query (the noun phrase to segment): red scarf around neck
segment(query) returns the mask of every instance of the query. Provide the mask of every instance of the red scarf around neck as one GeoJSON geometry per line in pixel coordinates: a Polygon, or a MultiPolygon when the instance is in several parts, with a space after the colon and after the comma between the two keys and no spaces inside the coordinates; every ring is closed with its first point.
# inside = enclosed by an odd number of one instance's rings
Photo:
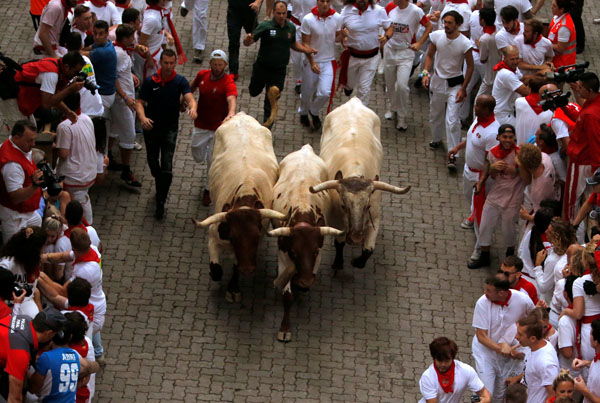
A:
{"type": "Polygon", "coordinates": [[[357,3],[355,3],[357,2],[353,3],[353,7],[355,7],[358,11],[359,15],[361,15],[366,11],[369,6],[369,4],[368,3],[364,10],[361,10],[357,3]]]}
{"type": "Polygon", "coordinates": [[[594,363],[598,361],[599,359],[600,361],[600,353],[598,352],[596,352],[596,353],[593,360],[594,363]]]}
{"type": "Polygon", "coordinates": [[[476,128],[480,125],[484,128],[488,127],[489,125],[495,121],[495,115],[492,113],[491,115],[485,118],[481,119],[477,118],[477,122],[474,126],[472,130],[472,132],[475,132],[476,128]]]}
{"type": "Polygon", "coordinates": [[[88,304],[87,306],[69,306],[67,309],[70,311],[79,311],[85,314],[87,318],[88,318],[90,322],[93,322],[94,308],[93,304],[89,303],[88,304]]]}
{"type": "Polygon", "coordinates": [[[158,69],[157,73],[153,74],[152,76],[152,80],[157,83],[158,83],[162,86],[161,87],[173,80],[176,76],[176,72],[174,70],[173,72],[167,79],[163,79],[162,76],[162,69],[158,69]]]}
{"type": "Polygon", "coordinates": [[[166,18],[168,26],[174,41],[176,50],[178,56],[177,61],[178,59],[178,64],[182,65],[188,60],[186,56],[177,33],[173,22],[171,18],[171,12],[166,12],[167,10],[161,7],[153,5],[155,6],[147,6],[145,10],[156,10],[160,12],[162,18],[166,18]]]}
{"type": "Polygon", "coordinates": [[[490,152],[493,156],[501,160],[505,158],[513,151],[518,152],[519,148],[514,144],[512,144],[510,148],[507,150],[503,149],[500,144],[498,144],[491,149],[490,152]]]}
{"type": "Polygon", "coordinates": [[[447,3],[460,4],[469,4],[468,1],[469,0],[446,0],[449,2],[447,3]]]}
{"type": "Polygon", "coordinates": [[[314,15],[318,18],[325,19],[330,16],[335,14],[335,10],[330,8],[326,15],[320,15],[318,9],[318,7],[314,7],[311,11],[313,15],[314,15]]]}
{"type": "Polygon", "coordinates": [[[107,5],[107,1],[105,0],[90,0],[91,4],[92,4],[95,6],[100,8],[108,6],[107,5]]]}
{"type": "Polygon", "coordinates": [[[90,247],[88,251],[83,254],[82,256],[76,257],[73,263],[73,267],[74,266],[79,263],[84,262],[93,262],[100,263],[100,259],[98,255],[94,249],[90,247]]]}
{"type": "Polygon", "coordinates": [[[453,393],[453,386],[455,375],[455,362],[453,361],[451,366],[449,370],[442,374],[434,363],[434,368],[438,377],[438,381],[444,392],[445,393],[453,393]]]}
{"type": "Polygon", "coordinates": [[[509,288],[507,298],[503,301],[493,301],[489,299],[489,298],[486,293],[486,298],[492,302],[493,304],[501,306],[501,307],[508,306],[512,293],[510,289],[509,288]]]}
{"type": "Polygon", "coordinates": [[[527,45],[529,45],[533,48],[535,49],[535,45],[539,42],[540,42],[543,36],[541,34],[531,43],[527,45]]]}
{"type": "Polygon", "coordinates": [[[483,32],[487,34],[491,35],[496,31],[496,27],[494,26],[487,26],[483,27],[483,32]]]}
{"type": "Polygon", "coordinates": [[[525,98],[527,102],[535,113],[539,115],[543,112],[542,106],[540,105],[539,104],[540,100],[540,96],[539,94],[534,92],[535,93],[531,93],[525,97],[525,98]]]}
{"type": "Polygon", "coordinates": [[[503,61],[500,62],[494,66],[493,71],[499,71],[502,69],[507,69],[512,72],[515,73],[516,71],[516,69],[512,69],[503,61]]]}
{"type": "Polygon", "coordinates": [[[114,41],[113,44],[115,47],[119,47],[126,51],[127,52],[129,53],[135,50],[134,49],[133,47],[127,47],[122,44],[122,43],[114,41]]]}
{"type": "Polygon", "coordinates": [[[64,232],[64,236],[70,238],[71,233],[73,229],[78,228],[82,229],[86,232],[88,232],[86,226],[82,223],[79,224],[79,225],[71,227],[71,226],[66,230],[64,232]]]}
{"type": "Polygon", "coordinates": [[[125,4],[119,4],[115,3],[115,5],[116,7],[125,9],[129,8],[129,6],[125,4]]]}

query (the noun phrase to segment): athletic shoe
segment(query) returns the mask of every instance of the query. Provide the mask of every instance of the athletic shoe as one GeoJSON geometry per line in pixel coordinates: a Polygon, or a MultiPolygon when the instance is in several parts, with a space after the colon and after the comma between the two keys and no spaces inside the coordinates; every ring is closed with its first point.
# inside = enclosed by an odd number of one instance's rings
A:
{"type": "Polygon", "coordinates": [[[180,14],[182,17],[186,17],[189,12],[190,11],[186,8],[182,6],[181,8],[180,6],[180,14]]]}
{"type": "Polygon", "coordinates": [[[598,25],[600,25],[600,18],[594,18],[593,20],[593,24],[598,25]]]}
{"type": "Polygon", "coordinates": [[[439,148],[441,146],[442,142],[440,141],[431,141],[429,144],[429,148],[433,150],[435,150],[439,148]]]}
{"type": "Polygon", "coordinates": [[[461,228],[466,229],[473,229],[474,227],[474,221],[470,221],[469,219],[465,219],[460,225],[461,228]]]}
{"type": "Polygon", "coordinates": [[[125,183],[125,184],[131,187],[138,188],[142,186],[140,182],[136,180],[130,169],[128,172],[123,171],[121,175],[121,181],[122,179],[125,183]]]}
{"type": "Polygon", "coordinates": [[[385,112],[384,116],[386,120],[393,120],[395,118],[396,114],[395,112],[389,110],[385,112]]]}
{"type": "Polygon", "coordinates": [[[300,122],[302,126],[306,127],[310,127],[310,122],[308,116],[309,115],[300,115],[300,122]]]}
{"type": "Polygon", "coordinates": [[[481,255],[481,250],[476,248],[475,248],[470,258],[473,261],[475,261],[479,259],[481,255]]]}
{"type": "Polygon", "coordinates": [[[212,201],[210,195],[210,193],[208,189],[204,189],[202,198],[202,202],[203,206],[210,206],[210,205],[212,201]]]}
{"type": "Polygon", "coordinates": [[[396,125],[396,129],[400,131],[406,131],[408,129],[408,125],[406,123],[402,121],[398,121],[396,125]]]}
{"type": "Polygon", "coordinates": [[[136,142],[134,142],[134,147],[132,148],[136,151],[140,151],[144,148],[143,147],[140,143],[136,142]]]}
{"type": "Polygon", "coordinates": [[[199,49],[194,49],[194,53],[193,62],[198,64],[202,62],[203,58],[203,50],[199,49]]]}
{"type": "Polygon", "coordinates": [[[318,115],[317,116],[310,114],[312,120],[313,126],[313,130],[317,131],[321,129],[322,125],[322,124],[318,115]]]}

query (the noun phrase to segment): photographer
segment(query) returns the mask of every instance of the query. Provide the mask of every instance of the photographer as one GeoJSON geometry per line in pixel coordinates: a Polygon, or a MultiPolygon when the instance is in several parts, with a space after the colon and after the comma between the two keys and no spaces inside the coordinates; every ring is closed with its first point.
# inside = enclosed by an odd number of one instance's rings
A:
{"type": "Polygon", "coordinates": [[[20,314],[20,308],[25,296],[26,292],[20,292],[18,298],[15,292],[15,277],[13,273],[5,269],[0,269],[0,319],[1,319],[12,314],[16,315],[20,314]],[[12,309],[8,304],[4,301],[11,301],[12,309]]]}

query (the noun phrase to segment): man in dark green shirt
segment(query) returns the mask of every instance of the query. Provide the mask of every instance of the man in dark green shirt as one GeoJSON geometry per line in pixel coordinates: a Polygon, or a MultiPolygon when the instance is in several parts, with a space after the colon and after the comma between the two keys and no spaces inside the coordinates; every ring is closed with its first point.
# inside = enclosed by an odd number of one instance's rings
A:
{"type": "MultiPolygon", "coordinates": [[[[244,41],[244,46],[249,46],[259,40],[261,42],[257,58],[254,64],[249,89],[250,95],[254,97],[259,95],[265,87],[269,90],[273,87],[277,87],[279,93],[283,90],[287,66],[290,55],[290,48],[296,51],[314,55],[318,51],[295,41],[296,30],[295,26],[287,20],[287,4],[283,1],[275,1],[273,8],[273,19],[262,23],[257,26],[252,34],[248,34],[244,41]]],[[[268,121],[271,113],[271,105],[267,96],[265,96],[264,109],[264,122],[268,121]]]]}

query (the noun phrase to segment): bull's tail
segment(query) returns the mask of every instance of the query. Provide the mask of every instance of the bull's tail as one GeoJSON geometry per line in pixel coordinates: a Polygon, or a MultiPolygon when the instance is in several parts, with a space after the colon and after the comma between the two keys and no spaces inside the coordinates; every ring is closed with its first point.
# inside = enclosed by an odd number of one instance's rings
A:
{"type": "Polygon", "coordinates": [[[268,90],[267,96],[271,107],[271,113],[267,121],[262,125],[266,127],[271,127],[274,122],[278,112],[278,101],[280,94],[280,89],[276,86],[271,86],[268,90]]]}

